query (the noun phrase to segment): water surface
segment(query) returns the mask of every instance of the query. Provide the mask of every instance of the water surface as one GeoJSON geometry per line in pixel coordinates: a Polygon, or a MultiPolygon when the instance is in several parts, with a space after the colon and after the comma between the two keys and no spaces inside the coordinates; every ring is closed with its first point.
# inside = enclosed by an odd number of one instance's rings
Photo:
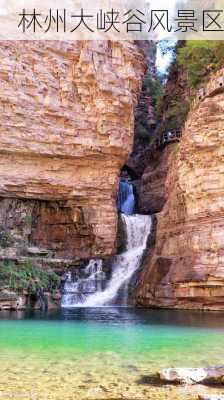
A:
{"type": "Polygon", "coordinates": [[[160,399],[197,399],[196,387],[192,390],[170,386],[161,386],[151,377],[163,367],[181,366],[192,367],[224,363],[224,314],[218,313],[180,312],[140,310],[120,308],[81,308],[43,314],[39,312],[22,313],[0,313],[0,400],[4,398],[23,399],[123,399],[131,400],[160,399]]]}

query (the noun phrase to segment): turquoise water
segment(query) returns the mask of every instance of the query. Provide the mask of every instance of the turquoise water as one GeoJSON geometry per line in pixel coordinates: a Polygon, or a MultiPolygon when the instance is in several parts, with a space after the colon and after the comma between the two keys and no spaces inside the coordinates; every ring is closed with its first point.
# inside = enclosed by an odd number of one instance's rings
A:
{"type": "MultiPolygon", "coordinates": [[[[0,313],[0,384],[6,386],[10,392],[10,398],[18,398],[18,389],[25,398],[66,399],[111,398],[111,396],[121,396],[125,389],[138,399],[146,399],[152,391],[155,398],[164,399],[164,389],[147,384],[140,384],[142,380],[154,374],[162,368],[174,366],[204,366],[223,363],[224,357],[224,314],[211,313],[156,311],[150,311],[116,308],[106,308],[102,309],[77,309],[45,314],[37,313],[0,313]]],[[[176,388],[171,389],[173,399],[177,395],[180,399],[180,393],[176,394],[176,388]]]]}

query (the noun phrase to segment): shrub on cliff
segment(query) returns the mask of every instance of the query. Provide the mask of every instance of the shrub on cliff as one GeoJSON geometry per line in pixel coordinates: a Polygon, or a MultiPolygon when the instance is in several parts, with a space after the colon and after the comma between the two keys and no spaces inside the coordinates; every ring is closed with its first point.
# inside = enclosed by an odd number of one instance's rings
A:
{"type": "Polygon", "coordinates": [[[12,236],[9,231],[3,228],[0,228],[0,248],[6,248],[12,246],[14,242],[14,240],[12,236]]]}
{"type": "Polygon", "coordinates": [[[195,88],[206,83],[210,74],[218,70],[224,63],[224,45],[223,41],[205,41],[195,40],[193,41],[186,41],[185,46],[177,48],[177,62],[186,72],[187,76],[188,84],[190,88],[195,88]]]}
{"type": "Polygon", "coordinates": [[[0,263],[0,281],[1,287],[7,288],[14,291],[22,291],[26,290],[29,294],[37,294],[40,290],[44,292],[51,292],[58,287],[60,280],[58,275],[52,271],[42,271],[39,267],[35,266],[29,261],[22,264],[17,264],[13,262],[4,262],[0,263]]]}
{"type": "Polygon", "coordinates": [[[143,86],[142,88],[144,95],[149,96],[151,99],[153,108],[154,107],[156,107],[158,99],[160,98],[163,92],[163,87],[161,81],[158,79],[154,79],[149,75],[147,75],[144,80],[143,82],[143,86]]]}
{"type": "Polygon", "coordinates": [[[171,129],[181,129],[186,120],[192,99],[194,99],[196,91],[200,87],[205,86],[208,81],[211,74],[215,72],[224,65],[224,41],[195,41],[181,41],[177,42],[175,50],[175,56],[171,65],[170,65],[168,77],[164,92],[157,100],[156,111],[157,119],[159,122],[156,133],[159,137],[164,132],[171,129]]]}
{"type": "Polygon", "coordinates": [[[145,76],[143,83],[141,96],[139,104],[137,111],[135,123],[135,136],[139,141],[143,143],[147,143],[151,140],[154,127],[156,123],[155,116],[154,112],[157,106],[158,99],[162,96],[163,88],[161,81],[158,79],[152,78],[149,74],[145,76]]]}

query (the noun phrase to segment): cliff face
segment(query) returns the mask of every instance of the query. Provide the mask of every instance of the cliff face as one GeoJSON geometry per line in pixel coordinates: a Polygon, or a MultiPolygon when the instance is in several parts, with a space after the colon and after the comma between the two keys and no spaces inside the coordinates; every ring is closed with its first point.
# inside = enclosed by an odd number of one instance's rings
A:
{"type": "Polygon", "coordinates": [[[165,198],[166,194],[165,189],[165,183],[170,164],[172,160],[173,154],[177,146],[177,143],[171,143],[162,151],[157,150],[151,153],[151,156],[147,168],[145,169],[141,179],[138,195],[138,203],[139,211],[144,214],[152,214],[157,213],[161,211],[165,203],[165,198]]]}
{"type": "MultiPolygon", "coordinates": [[[[134,123],[134,112],[145,68],[143,53],[136,44],[129,42],[78,42],[0,42],[1,63],[0,72],[0,105],[1,115],[0,138],[0,245],[2,239],[9,237],[12,243],[11,256],[17,257],[21,252],[26,255],[27,247],[33,245],[47,249],[60,257],[85,257],[108,255],[115,250],[117,220],[116,205],[117,177],[132,147],[134,123]]],[[[0,255],[7,258],[10,249],[4,247],[0,255]]]]}
{"type": "Polygon", "coordinates": [[[155,86],[156,78],[156,59],[157,47],[155,42],[149,41],[139,41],[138,44],[144,53],[147,69],[143,81],[138,103],[135,112],[134,142],[132,152],[127,161],[125,166],[128,172],[133,179],[140,179],[144,170],[148,164],[151,154],[149,144],[156,122],[155,110],[153,102],[152,89],[153,83],[155,86]],[[150,88],[149,85],[149,80],[150,82],[150,88]]]}
{"type": "Polygon", "coordinates": [[[211,309],[215,310],[224,309],[224,140],[224,94],[223,77],[224,69],[212,79],[207,88],[207,96],[195,104],[187,119],[179,149],[174,154],[166,183],[166,194],[167,200],[163,210],[158,216],[158,222],[155,247],[151,252],[138,289],[137,298],[137,303],[157,307],[211,309]]]}

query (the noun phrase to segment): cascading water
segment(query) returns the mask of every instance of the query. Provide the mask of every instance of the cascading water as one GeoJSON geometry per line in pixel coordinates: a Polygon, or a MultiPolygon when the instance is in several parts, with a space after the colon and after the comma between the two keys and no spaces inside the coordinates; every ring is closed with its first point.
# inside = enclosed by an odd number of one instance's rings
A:
{"type": "Polygon", "coordinates": [[[130,182],[122,179],[119,186],[118,201],[118,209],[122,212],[121,216],[126,233],[126,251],[122,254],[113,257],[111,268],[112,272],[109,280],[107,280],[107,276],[103,268],[103,260],[91,260],[85,268],[77,270],[74,274],[68,273],[64,288],[64,294],[62,300],[62,307],[86,307],[109,306],[117,303],[119,297],[119,304],[127,305],[128,297],[129,284],[133,276],[138,269],[141,262],[143,253],[146,247],[147,239],[151,229],[151,217],[143,215],[133,215],[135,207],[135,202],[133,186],[130,182]]]}
{"type": "Polygon", "coordinates": [[[112,272],[111,277],[106,283],[106,275],[103,271],[102,266],[103,264],[101,260],[91,260],[84,270],[82,277],[73,277],[69,274],[64,287],[64,293],[62,301],[62,307],[92,307],[109,306],[115,304],[120,291],[122,291],[122,298],[119,302],[123,305],[127,305],[128,295],[128,289],[130,281],[134,274],[138,269],[140,265],[144,251],[146,247],[147,239],[151,229],[151,217],[143,215],[130,215],[120,214],[126,230],[126,239],[127,237],[126,251],[122,254],[115,256],[112,261],[112,272]]]}
{"type": "Polygon", "coordinates": [[[82,271],[78,271],[73,275],[70,271],[67,275],[66,280],[64,286],[64,294],[62,298],[62,307],[72,307],[78,304],[84,304],[87,297],[96,292],[100,292],[104,289],[105,285],[106,275],[103,271],[102,266],[103,263],[102,260],[90,260],[87,266],[82,271]]]}
{"type": "Polygon", "coordinates": [[[135,205],[135,200],[133,186],[132,184],[125,180],[121,180],[119,184],[118,203],[118,210],[122,213],[126,214],[127,215],[131,215],[134,213],[135,205]]]}
{"type": "Polygon", "coordinates": [[[124,306],[128,298],[128,285],[132,277],[137,270],[139,268],[143,253],[145,249],[148,236],[150,232],[151,224],[151,220],[150,216],[138,215],[127,216],[122,214],[123,221],[126,227],[127,243],[127,249],[125,253],[114,257],[112,265],[112,276],[106,288],[103,292],[97,292],[87,298],[84,304],[86,306],[92,307],[97,306],[113,305],[120,289],[123,288],[123,294],[122,292],[123,300],[122,302],[124,306]]]}

